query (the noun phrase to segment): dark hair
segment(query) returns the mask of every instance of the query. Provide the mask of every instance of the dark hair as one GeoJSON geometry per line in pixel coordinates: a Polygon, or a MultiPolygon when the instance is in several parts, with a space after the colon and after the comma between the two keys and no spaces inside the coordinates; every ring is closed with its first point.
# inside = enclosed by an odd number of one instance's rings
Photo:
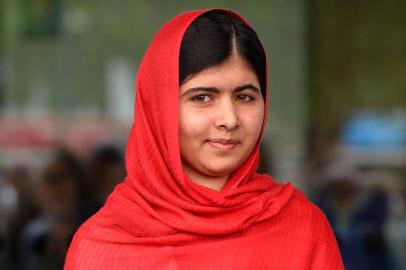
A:
{"type": "Polygon", "coordinates": [[[204,14],[195,19],[186,31],[183,37],[180,49],[179,64],[179,83],[182,84],[189,76],[197,73],[209,67],[221,64],[231,56],[234,50],[246,60],[256,73],[260,86],[263,98],[265,98],[266,92],[266,56],[262,45],[255,31],[242,21],[223,11],[211,11],[204,14]]]}

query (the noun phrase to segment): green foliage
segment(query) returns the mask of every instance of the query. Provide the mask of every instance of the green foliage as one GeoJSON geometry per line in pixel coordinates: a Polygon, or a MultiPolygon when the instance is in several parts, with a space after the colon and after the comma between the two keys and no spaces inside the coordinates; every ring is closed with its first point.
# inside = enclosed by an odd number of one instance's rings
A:
{"type": "Polygon", "coordinates": [[[406,62],[406,37],[403,33],[406,26],[403,12],[406,8],[406,2],[397,0],[368,2],[364,1],[331,1],[315,0],[312,7],[311,42],[310,46],[311,72],[310,96],[311,100],[311,116],[314,122],[320,123],[322,128],[333,132],[342,121],[354,112],[361,109],[381,109],[386,110],[395,107],[406,106],[406,74],[405,70],[406,62]]]}

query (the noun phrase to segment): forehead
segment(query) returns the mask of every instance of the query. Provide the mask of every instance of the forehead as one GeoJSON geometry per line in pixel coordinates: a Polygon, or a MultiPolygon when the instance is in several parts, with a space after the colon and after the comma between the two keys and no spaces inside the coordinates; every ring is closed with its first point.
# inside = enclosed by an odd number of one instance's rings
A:
{"type": "Polygon", "coordinates": [[[259,83],[257,77],[255,73],[249,64],[242,58],[238,56],[232,56],[224,62],[219,65],[213,66],[205,69],[197,73],[190,76],[181,86],[181,90],[190,86],[195,86],[199,84],[207,85],[207,84],[227,87],[228,86],[233,86],[250,83],[259,87],[259,83]]]}

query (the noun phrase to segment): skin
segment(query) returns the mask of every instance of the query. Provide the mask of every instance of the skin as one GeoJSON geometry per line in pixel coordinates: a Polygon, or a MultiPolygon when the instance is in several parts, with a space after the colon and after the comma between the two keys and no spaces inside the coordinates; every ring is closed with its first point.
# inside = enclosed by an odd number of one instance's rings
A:
{"type": "Polygon", "coordinates": [[[180,150],[183,169],[193,182],[211,189],[221,191],[231,173],[243,163],[256,145],[262,129],[264,116],[264,100],[261,94],[259,82],[254,71],[244,59],[234,54],[220,65],[210,67],[189,77],[180,87],[180,150]]]}

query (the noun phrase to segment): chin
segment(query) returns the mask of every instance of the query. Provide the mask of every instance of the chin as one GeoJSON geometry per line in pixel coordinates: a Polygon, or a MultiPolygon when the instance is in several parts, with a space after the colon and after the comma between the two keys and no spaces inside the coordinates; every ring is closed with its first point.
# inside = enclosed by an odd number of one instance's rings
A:
{"type": "Polygon", "coordinates": [[[230,164],[230,165],[223,166],[219,167],[220,166],[207,167],[205,168],[208,173],[209,176],[218,177],[224,176],[229,174],[233,172],[234,170],[238,168],[238,166],[234,164],[230,164]]]}

